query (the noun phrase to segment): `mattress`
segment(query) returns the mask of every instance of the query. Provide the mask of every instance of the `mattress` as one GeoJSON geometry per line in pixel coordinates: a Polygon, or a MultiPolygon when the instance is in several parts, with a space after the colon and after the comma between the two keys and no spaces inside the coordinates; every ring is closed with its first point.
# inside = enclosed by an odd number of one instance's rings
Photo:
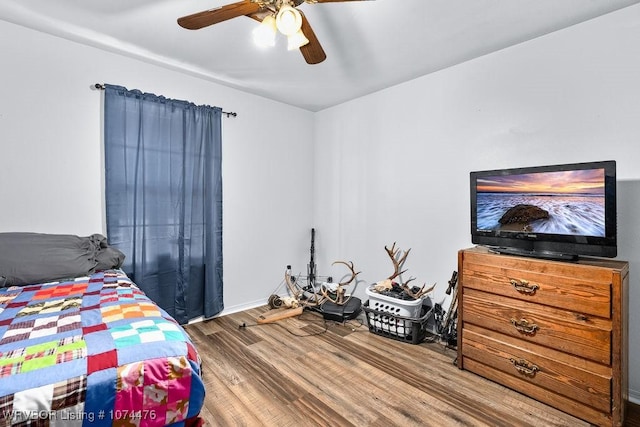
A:
{"type": "Polygon", "coordinates": [[[98,425],[179,426],[200,424],[199,413],[203,404],[205,393],[198,353],[183,328],[151,300],[120,270],[107,270],[82,277],[50,283],[0,288],[0,426],[27,425],[60,425],[69,426],[98,425]]]}

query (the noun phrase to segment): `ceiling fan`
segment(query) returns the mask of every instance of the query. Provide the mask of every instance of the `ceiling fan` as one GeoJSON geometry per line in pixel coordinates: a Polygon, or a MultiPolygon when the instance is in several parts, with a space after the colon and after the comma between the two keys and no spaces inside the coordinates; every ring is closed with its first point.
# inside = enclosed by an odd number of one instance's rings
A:
{"type": "Polygon", "coordinates": [[[258,44],[273,45],[275,41],[276,29],[287,36],[289,50],[299,48],[307,64],[318,64],[326,59],[326,55],[314,32],[305,16],[297,7],[303,3],[325,3],[355,1],[367,1],[365,0],[243,0],[239,2],[181,17],[177,21],[181,27],[193,30],[202,28],[243,15],[254,19],[262,23],[254,32],[254,38],[258,44]]]}

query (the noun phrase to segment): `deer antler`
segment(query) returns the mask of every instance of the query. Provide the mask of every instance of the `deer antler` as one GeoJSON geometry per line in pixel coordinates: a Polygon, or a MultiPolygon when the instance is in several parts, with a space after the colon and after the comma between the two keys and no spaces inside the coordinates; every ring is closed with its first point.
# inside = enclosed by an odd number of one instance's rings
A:
{"type": "Polygon", "coordinates": [[[292,278],[292,277],[288,271],[286,271],[285,274],[285,281],[290,293],[293,298],[298,299],[299,299],[300,293],[294,284],[294,282],[295,278],[292,278]]]}
{"type": "MultiPolygon", "coordinates": [[[[425,290],[425,288],[426,284],[423,284],[422,288],[418,291],[417,292],[413,292],[411,288],[407,285],[409,281],[406,282],[406,283],[402,285],[402,287],[406,293],[410,296],[415,299],[419,299],[420,298],[424,295],[430,292],[435,288],[435,284],[433,285],[429,288],[425,290]]],[[[414,279],[409,279],[412,280],[414,279]]]]}
{"type": "Polygon", "coordinates": [[[348,281],[339,283],[339,286],[345,286],[352,282],[360,272],[355,272],[354,265],[351,261],[348,263],[344,261],[336,261],[331,265],[337,264],[337,263],[346,265],[349,269],[351,273],[351,276],[348,281]]]}
{"type": "MultiPolygon", "coordinates": [[[[409,249],[401,255],[400,247],[396,249],[396,242],[394,242],[391,248],[384,247],[392,261],[394,266],[394,273],[385,280],[375,283],[372,289],[380,293],[391,290],[396,283],[391,281],[395,278],[407,271],[401,269],[407,258],[407,257],[411,250],[409,249]]],[[[416,279],[413,277],[404,282],[403,282],[401,278],[398,280],[400,286],[408,296],[415,299],[419,299],[424,295],[430,292],[435,288],[435,284],[426,290],[426,283],[418,291],[414,291],[414,288],[409,286],[409,283],[416,279]]]]}
{"type": "Polygon", "coordinates": [[[403,289],[404,288],[406,288],[410,289],[408,285],[411,281],[415,280],[415,277],[411,277],[411,278],[402,284],[403,289]]]}
{"type": "Polygon", "coordinates": [[[351,273],[351,277],[346,281],[338,283],[336,291],[336,298],[335,300],[330,297],[326,288],[327,287],[322,287],[322,293],[323,297],[329,300],[338,305],[344,305],[351,298],[351,294],[345,301],[344,297],[346,290],[344,287],[352,282],[360,272],[355,271],[353,262],[348,263],[344,261],[336,261],[331,265],[338,264],[342,264],[346,265],[349,269],[351,273]]]}
{"type": "MultiPolygon", "coordinates": [[[[285,282],[286,284],[292,299],[296,301],[298,305],[303,305],[307,307],[311,307],[320,305],[324,300],[317,292],[314,286],[310,296],[304,293],[303,289],[300,286],[295,276],[291,276],[288,270],[285,273],[285,282]]],[[[283,302],[286,298],[282,298],[283,302]]]]}
{"type": "Polygon", "coordinates": [[[398,255],[400,251],[400,248],[397,249],[395,248],[396,242],[394,242],[390,250],[385,244],[385,249],[392,261],[394,266],[394,273],[387,279],[392,280],[399,276],[407,270],[400,271],[400,270],[406,259],[411,249],[407,250],[402,256],[398,258],[398,255]]]}

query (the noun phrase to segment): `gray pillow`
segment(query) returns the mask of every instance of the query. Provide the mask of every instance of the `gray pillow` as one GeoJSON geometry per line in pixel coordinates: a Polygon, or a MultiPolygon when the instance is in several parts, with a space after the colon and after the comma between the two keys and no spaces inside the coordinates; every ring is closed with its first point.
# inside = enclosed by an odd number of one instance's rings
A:
{"type": "Polygon", "coordinates": [[[105,236],[98,234],[94,234],[87,238],[95,244],[97,249],[96,254],[96,258],[97,264],[95,268],[96,271],[111,269],[121,267],[124,261],[125,257],[124,253],[113,247],[110,247],[105,236]]]}
{"type": "Polygon", "coordinates": [[[82,237],[71,235],[32,233],[16,232],[18,233],[0,233],[0,277],[4,277],[4,286],[21,285],[47,282],[71,278],[90,274],[100,267],[100,269],[117,268],[121,266],[124,256],[120,251],[107,245],[105,236],[95,235],[88,237],[82,237]]]}

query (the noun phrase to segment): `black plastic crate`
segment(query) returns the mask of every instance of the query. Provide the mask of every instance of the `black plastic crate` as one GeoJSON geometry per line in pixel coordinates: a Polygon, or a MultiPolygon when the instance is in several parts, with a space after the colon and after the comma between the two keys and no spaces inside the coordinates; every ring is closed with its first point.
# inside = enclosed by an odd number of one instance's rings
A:
{"type": "Polygon", "coordinates": [[[428,303],[429,299],[426,299],[421,309],[421,316],[417,318],[398,316],[388,312],[380,311],[370,308],[368,299],[363,305],[365,315],[370,332],[379,335],[393,339],[414,344],[418,344],[424,341],[426,337],[432,335],[428,327],[431,322],[433,314],[433,307],[428,303]]]}

